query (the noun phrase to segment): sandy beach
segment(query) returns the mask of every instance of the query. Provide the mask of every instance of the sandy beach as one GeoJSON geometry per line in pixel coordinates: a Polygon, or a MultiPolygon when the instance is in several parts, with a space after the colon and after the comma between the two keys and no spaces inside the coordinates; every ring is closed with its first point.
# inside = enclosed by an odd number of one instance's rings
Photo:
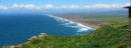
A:
{"type": "Polygon", "coordinates": [[[75,20],[69,18],[65,18],[68,19],[74,22],[80,23],[86,26],[88,26],[94,28],[98,28],[103,25],[103,24],[96,22],[87,21],[75,20]]]}
{"type": "Polygon", "coordinates": [[[96,28],[96,29],[105,24],[100,23],[100,22],[88,20],[84,20],[83,18],[79,17],[73,17],[63,16],[59,16],[59,17],[67,19],[74,22],[80,23],[86,26],[93,27],[91,28],[96,28]]]}

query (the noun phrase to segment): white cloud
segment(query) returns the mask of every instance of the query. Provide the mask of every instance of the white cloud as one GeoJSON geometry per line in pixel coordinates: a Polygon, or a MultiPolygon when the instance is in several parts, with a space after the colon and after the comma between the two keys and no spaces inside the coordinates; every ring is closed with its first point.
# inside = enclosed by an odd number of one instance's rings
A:
{"type": "Polygon", "coordinates": [[[5,6],[1,6],[0,4],[0,10],[7,10],[7,7],[5,6]]]}
{"type": "Polygon", "coordinates": [[[44,9],[42,10],[46,9],[50,9],[54,8],[54,6],[50,4],[47,4],[43,6],[38,6],[35,8],[39,10],[44,9]]]}
{"type": "Polygon", "coordinates": [[[97,5],[85,6],[82,8],[91,9],[97,9],[104,8],[108,9],[117,8],[121,8],[121,5],[117,4],[113,4],[109,5],[105,4],[95,4],[97,5]]]}
{"type": "Polygon", "coordinates": [[[15,4],[11,7],[18,9],[35,9],[36,6],[32,4],[19,4],[21,5],[17,4],[15,4]]]}
{"type": "Polygon", "coordinates": [[[124,7],[127,6],[131,6],[131,3],[127,3],[123,5],[124,7]]]}
{"type": "Polygon", "coordinates": [[[123,8],[123,7],[131,5],[130,3],[125,3],[127,4],[100,4],[90,5],[80,6],[76,5],[66,6],[61,6],[58,8],[69,9],[112,9],[123,8]]]}
{"type": "Polygon", "coordinates": [[[49,4],[48,4],[43,7],[47,8],[53,8],[53,5],[49,4]]]}
{"type": "Polygon", "coordinates": [[[69,9],[79,9],[81,7],[77,5],[65,6],[64,5],[58,8],[69,9]]]}
{"type": "Polygon", "coordinates": [[[20,9],[49,9],[53,8],[53,5],[49,4],[48,4],[41,6],[37,6],[33,4],[15,4],[11,7],[13,8],[20,9]]]}
{"type": "MultiPolygon", "coordinates": [[[[73,5],[65,6],[67,5],[57,6],[53,6],[52,4],[48,4],[39,6],[32,4],[13,4],[12,8],[17,9],[24,9],[37,10],[44,10],[49,9],[56,10],[54,9],[58,10],[62,9],[71,10],[79,10],[83,9],[81,10],[94,9],[112,9],[123,8],[123,7],[131,5],[130,3],[126,3],[124,4],[101,4],[87,5],[81,6],[77,5],[73,5]]],[[[5,6],[0,6],[0,10],[5,10],[8,8],[5,6]]],[[[9,6],[9,8],[10,8],[10,7],[9,6]]]]}

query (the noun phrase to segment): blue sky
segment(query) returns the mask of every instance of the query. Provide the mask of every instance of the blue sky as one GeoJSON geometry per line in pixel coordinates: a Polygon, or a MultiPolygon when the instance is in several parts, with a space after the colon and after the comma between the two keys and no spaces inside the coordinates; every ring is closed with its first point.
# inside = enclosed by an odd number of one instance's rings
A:
{"type": "Polygon", "coordinates": [[[131,5],[130,3],[131,1],[129,0],[0,0],[0,11],[12,11],[16,10],[14,11],[24,10],[35,11],[33,10],[37,11],[41,11],[39,10],[46,11],[78,11],[93,10],[99,10],[99,9],[103,10],[107,10],[108,9],[109,10],[120,9],[125,6],[131,5]]]}
{"type": "Polygon", "coordinates": [[[98,4],[121,4],[128,3],[131,1],[129,0],[0,0],[0,5],[10,6],[15,3],[20,4],[30,4],[41,5],[48,4],[52,4],[56,6],[65,5],[85,5],[98,4]]]}

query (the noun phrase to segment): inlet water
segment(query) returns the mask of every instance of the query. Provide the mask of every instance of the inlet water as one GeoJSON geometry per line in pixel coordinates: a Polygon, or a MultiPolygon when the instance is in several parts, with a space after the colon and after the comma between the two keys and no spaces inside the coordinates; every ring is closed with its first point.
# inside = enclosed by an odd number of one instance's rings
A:
{"type": "Polygon", "coordinates": [[[26,14],[22,15],[0,15],[0,46],[8,45],[12,45],[19,44],[25,42],[27,42],[30,37],[39,35],[40,33],[44,33],[52,35],[65,36],[75,36],[80,35],[87,34],[94,30],[93,28],[82,25],[83,24],[73,22],[67,19],[64,19],[56,16],[48,15],[44,15],[32,14],[34,15],[29,14],[26,14]]]}

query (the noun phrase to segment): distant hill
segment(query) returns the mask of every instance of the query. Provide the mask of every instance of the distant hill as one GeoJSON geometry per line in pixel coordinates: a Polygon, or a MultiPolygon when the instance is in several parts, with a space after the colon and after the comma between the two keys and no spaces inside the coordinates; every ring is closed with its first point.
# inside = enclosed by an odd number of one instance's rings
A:
{"type": "Polygon", "coordinates": [[[91,14],[117,14],[124,15],[128,15],[128,11],[126,10],[117,10],[115,11],[108,11],[96,12],[90,12],[84,13],[84,12],[81,14],[88,14],[86,13],[91,14]]]}
{"type": "Polygon", "coordinates": [[[103,14],[122,14],[127,15],[128,13],[128,11],[124,10],[120,10],[116,11],[112,11],[104,12],[100,12],[103,14]]]}
{"type": "Polygon", "coordinates": [[[128,15],[128,11],[126,10],[116,10],[112,11],[99,11],[95,12],[91,11],[93,12],[89,11],[85,11],[73,12],[61,12],[49,13],[52,14],[119,14],[124,15],[128,15]]]}

